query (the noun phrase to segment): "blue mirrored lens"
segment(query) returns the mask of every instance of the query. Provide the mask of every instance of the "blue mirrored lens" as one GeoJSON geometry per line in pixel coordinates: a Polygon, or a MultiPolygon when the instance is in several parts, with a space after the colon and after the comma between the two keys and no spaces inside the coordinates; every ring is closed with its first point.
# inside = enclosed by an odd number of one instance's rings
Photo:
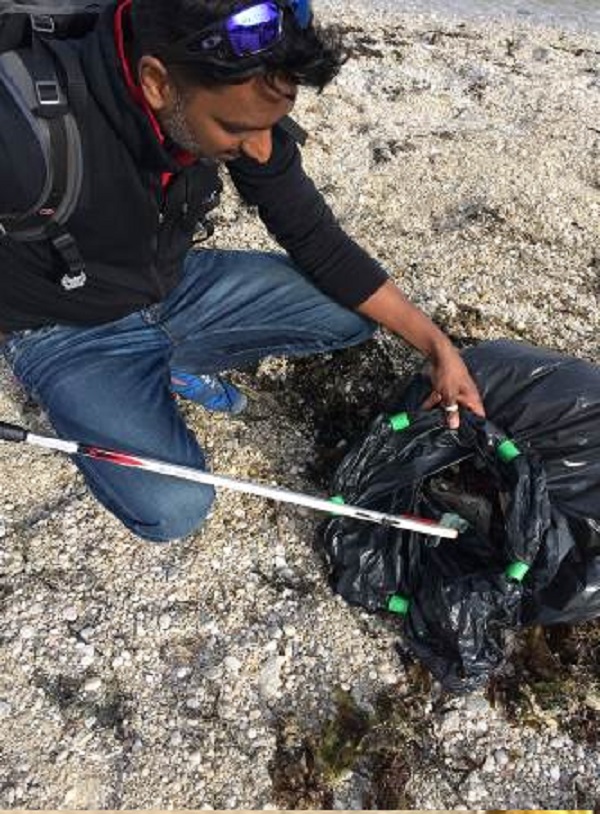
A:
{"type": "Polygon", "coordinates": [[[312,16],[312,4],[311,0],[289,0],[296,20],[299,26],[304,29],[309,26],[312,16]]]}
{"type": "Polygon", "coordinates": [[[240,57],[261,52],[275,43],[281,35],[281,12],[278,6],[272,2],[264,2],[244,9],[228,18],[226,22],[226,28],[229,42],[234,53],[240,57]]]}

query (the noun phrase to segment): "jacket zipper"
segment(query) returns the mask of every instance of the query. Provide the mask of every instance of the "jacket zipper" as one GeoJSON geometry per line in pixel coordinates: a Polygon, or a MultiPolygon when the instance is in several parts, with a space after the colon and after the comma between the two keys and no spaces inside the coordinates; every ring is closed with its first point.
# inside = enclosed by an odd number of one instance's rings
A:
{"type": "Polygon", "coordinates": [[[152,268],[152,275],[154,279],[159,300],[165,299],[166,292],[159,273],[159,258],[160,232],[166,220],[166,193],[159,181],[160,187],[158,198],[158,207],[157,228],[154,237],[154,246],[152,268]]]}
{"type": "Polygon", "coordinates": [[[183,219],[185,219],[189,212],[189,178],[187,172],[184,175],[184,201],[181,208],[181,214],[183,219]]]}

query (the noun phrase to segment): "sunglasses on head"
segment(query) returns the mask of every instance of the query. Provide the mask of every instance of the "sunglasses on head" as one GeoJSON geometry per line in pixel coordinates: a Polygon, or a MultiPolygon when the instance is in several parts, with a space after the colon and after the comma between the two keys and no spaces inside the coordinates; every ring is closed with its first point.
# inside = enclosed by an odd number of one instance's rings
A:
{"type": "Polygon", "coordinates": [[[286,10],[291,11],[298,27],[303,30],[308,28],[312,19],[312,0],[265,0],[261,2],[255,2],[236,11],[225,18],[193,34],[169,48],[165,56],[173,60],[190,61],[214,57],[219,59],[242,58],[256,55],[269,50],[282,39],[284,15],[286,10]]]}

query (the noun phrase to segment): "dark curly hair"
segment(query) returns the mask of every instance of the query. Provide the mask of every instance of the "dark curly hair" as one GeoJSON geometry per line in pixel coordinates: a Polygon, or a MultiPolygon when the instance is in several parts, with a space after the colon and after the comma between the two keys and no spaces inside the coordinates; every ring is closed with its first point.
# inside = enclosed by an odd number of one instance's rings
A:
{"type": "Polygon", "coordinates": [[[164,62],[176,79],[186,85],[213,85],[236,84],[256,75],[264,75],[270,79],[281,77],[296,84],[316,87],[321,91],[337,74],[346,58],[340,31],[334,27],[319,27],[311,23],[308,28],[302,29],[297,25],[290,9],[284,10],[283,37],[273,48],[260,54],[227,61],[204,56],[200,59],[177,60],[168,55],[174,44],[182,41],[195,31],[199,31],[250,4],[251,0],[158,0],[133,0],[132,9],[133,49],[137,60],[143,55],[155,56],[164,62]]]}

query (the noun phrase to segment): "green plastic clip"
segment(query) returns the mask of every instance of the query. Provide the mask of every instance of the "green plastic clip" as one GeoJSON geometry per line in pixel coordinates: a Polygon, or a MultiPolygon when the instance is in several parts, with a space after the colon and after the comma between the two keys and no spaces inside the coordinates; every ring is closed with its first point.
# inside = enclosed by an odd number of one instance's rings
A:
{"type": "Polygon", "coordinates": [[[343,496],[337,495],[330,498],[329,499],[330,502],[339,505],[345,505],[345,500],[343,496]]]}
{"type": "Polygon", "coordinates": [[[410,426],[411,422],[407,412],[403,412],[391,417],[389,422],[391,427],[395,432],[399,432],[405,430],[410,426]]]}
{"type": "Polygon", "coordinates": [[[508,579],[521,583],[530,569],[530,566],[525,563],[517,561],[508,566],[505,573],[508,579]]]}
{"type": "Polygon", "coordinates": [[[410,604],[410,600],[404,596],[396,594],[391,596],[388,601],[388,605],[387,607],[388,611],[401,615],[406,615],[408,612],[410,604]]]}
{"type": "Polygon", "coordinates": [[[520,456],[521,452],[512,440],[506,439],[499,444],[496,449],[497,455],[503,462],[508,463],[520,456]]]}

